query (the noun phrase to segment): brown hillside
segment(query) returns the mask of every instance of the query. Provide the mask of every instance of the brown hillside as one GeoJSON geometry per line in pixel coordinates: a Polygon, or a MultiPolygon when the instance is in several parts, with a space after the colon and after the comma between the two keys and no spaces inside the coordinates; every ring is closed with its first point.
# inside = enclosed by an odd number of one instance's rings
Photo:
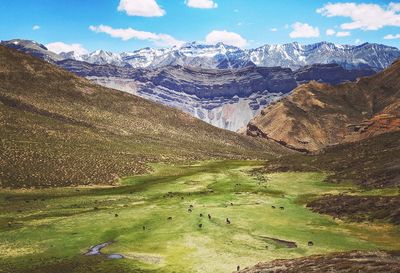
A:
{"type": "Polygon", "coordinates": [[[291,148],[304,151],[315,151],[325,146],[347,141],[353,141],[387,132],[399,130],[400,118],[400,61],[397,61],[390,67],[377,75],[361,79],[355,83],[346,83],[334,86],[313,82],[298,87],[287,97],[267,107],[247,125],[246,134],[252,136],[259,136],[272,139],[291,148]]]}
{"type": "Polygon", "coordinates": [[[151,162],[184,160],[244,158],[266,158],[283,151],[277,144],[259,141],[211,126],[177,110],[162,106],[129,94],[95,85],[85,80],[45,62],[25,54],[0,46],[0,179],[0,186],[6,187],[54,186],[113,182],[121,176],[143,173],[148,170],[147,163],[151,162]]]}

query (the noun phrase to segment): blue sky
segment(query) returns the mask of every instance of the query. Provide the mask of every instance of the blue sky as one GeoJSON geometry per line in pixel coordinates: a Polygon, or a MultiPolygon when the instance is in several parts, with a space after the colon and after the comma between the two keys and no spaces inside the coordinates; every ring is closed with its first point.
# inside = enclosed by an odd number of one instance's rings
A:
{"type": "Polygon", "coordinates": [[[80,51],[102,49],[118,52],[123,51],[130,51],[144,47],[163,47],[190,41],[199,41],[214,43],[221,41],[242,47],[253,48],[268,43],[286,43],[296,41],[303,43],[312,43],[324,40],[342,44],[355,44],[365,42],[380,43],[400,47],[400,2],[379,0],[373,1],[297,0],[1,0],[0,5],[0,40],[7,40],[15,38],[32,39],[44,44],[55,43],[54,50],[76,48],[80,51]]]}

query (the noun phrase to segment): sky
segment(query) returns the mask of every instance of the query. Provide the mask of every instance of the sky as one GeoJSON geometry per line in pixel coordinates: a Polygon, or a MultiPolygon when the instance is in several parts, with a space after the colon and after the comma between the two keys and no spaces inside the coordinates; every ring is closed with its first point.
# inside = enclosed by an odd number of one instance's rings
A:
{"type": "Polygon", "coordinates": [[[145,47],[162,47],[179,46],[186,42],[196,41],[209,44],[222,42],[244,48],[254,48],[267,44],[282,44],[296,41],[305,44],[326,41],[342,44],[378,43],[400,47],[400,2],[380,0],[370,1],[299,0],[0,0],[0,40],[8,40],[17,38],[33,40],[44,44],[57,53],[74,50],[81,54],[100,49],[116,52],[131,51],[145,47]]]}

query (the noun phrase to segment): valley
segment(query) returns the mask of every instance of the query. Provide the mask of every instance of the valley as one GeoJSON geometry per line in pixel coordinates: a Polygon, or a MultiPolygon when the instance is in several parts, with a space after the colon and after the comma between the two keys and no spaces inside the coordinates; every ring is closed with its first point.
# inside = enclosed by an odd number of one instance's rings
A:
{"type": "Polygon", "coordinates": [[[398,48],[400,20],[400,3],[382,1],[338,3],[311,1],[145,0],[91,1],[59,0],[55,1],[15,0],[1,2],[0,39],[0,273],[352,273],[400,273],[400,52],[398,48]]]}
{"type": "Polygon", "coordinates": [[[257,175],[254,171],[264,165],[264,161],[205,161],[183,165],[153,164],[154,173],[123,178],[115,186],[98,186],[17,191],[13,190],[2,190],[0,197],[1,209],[0,228],[1,252],[5,254],[0,258],[1,270],[17,272],[132,272],[234,272],[238,264],[242,268],[264,261],[354,250],[368,251],[397,249],[400,238],[399,226],[384,221],[368,222],[349,222],[313,212],[305,207],[309,200],[328,194],[337,195],[345,191],[354,196],[364,196],[369,194],[389,196],[398,192],[395,188],[371,191],[351,184],[334,184],[323,182],[327,174],[320,172],[292,172],[257,175]],[[90,247],[106,242],[113,242],[100,251],[105,254],[121,254],[123,259],[110,259],[105,256],[84,256],[90,247]]]}

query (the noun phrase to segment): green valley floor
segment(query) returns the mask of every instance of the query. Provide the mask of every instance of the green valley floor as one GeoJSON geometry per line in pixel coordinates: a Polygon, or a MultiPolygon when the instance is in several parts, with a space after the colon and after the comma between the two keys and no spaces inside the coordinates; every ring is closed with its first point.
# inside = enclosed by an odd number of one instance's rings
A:
{"type": "Polygon", "coordinates": [[[323,182],[327,174],[314,172],[297,172],[258,174],[251,170],[264,166],[262,161],[208,161],[190,165],[173,165],[153,164],[153,174],[130,177],[121,180],[119,185],[111,187],[94,186],[29,190],[0,190],[0,272],[166,272],[235,272],[238,265],[242,268],[264,261],[285,258],[293,258],[317,254],[355,250],[399,250],[400,226],[382,222],[365,223],[347,222],[314,212],[306,208],[307,201],[326,194],[337,195],[344,192],[353,195],[391,195],[397,191],[388,189],[368,191],[349,184],[331,184],[323,182]],[[109,242],[109,245],[101,249],[102,255],[88,256],[83,255],[92,246],[109,242]],[[108,254],[121,254],[124,259],[109,259],[108,254]]]}

